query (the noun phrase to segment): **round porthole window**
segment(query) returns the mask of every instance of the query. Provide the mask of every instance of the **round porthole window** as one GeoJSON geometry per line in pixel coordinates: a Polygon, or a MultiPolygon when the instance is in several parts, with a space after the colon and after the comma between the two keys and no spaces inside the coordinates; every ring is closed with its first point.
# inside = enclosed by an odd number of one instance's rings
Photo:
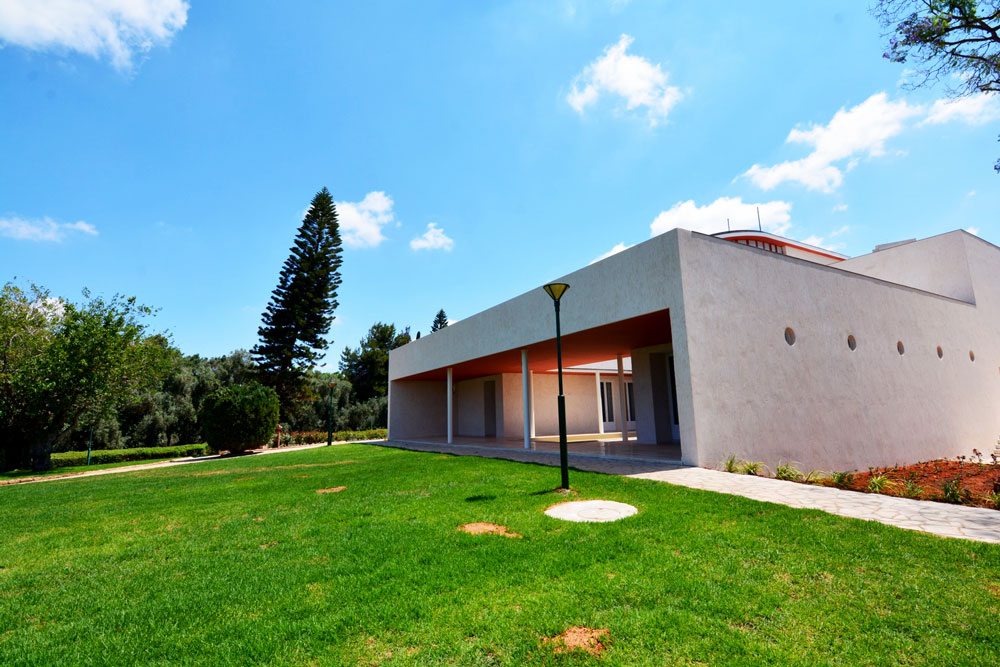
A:
{"type": "Polygon", "coordinates": [[[899,354],[899,355],[903,355],[905,351],[904,345],[902,341],[897,341],[897,350],[899,354]]]}
{"type": "Polygon", "coordinates": [[[943,359],[943,350],[941,346],[937,346],[937,355],[939,359],[943,359]]]}
{"type": "Polygon", "coordinates": [[[853,335],[849,335],[847,339],[847,343],[850,350],[852,351],[856,350],[857,345],[855,337],[853,335]]]}
{"type": "Polygon", "coordinates": [[[786,328],[784,333],[784,337],[786,341],[789,346],[793,346],[796,341],[796,336],[794,331],[791,327],[786,328]]]}

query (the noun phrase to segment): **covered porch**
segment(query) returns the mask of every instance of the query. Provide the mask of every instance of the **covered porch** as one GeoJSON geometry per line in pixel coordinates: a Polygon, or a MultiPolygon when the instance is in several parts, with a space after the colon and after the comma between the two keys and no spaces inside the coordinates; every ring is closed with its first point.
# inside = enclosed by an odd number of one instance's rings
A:
{"type": "MultiPolygon", "coordinates": [[[[682,459],[676,376],[671,337],[670,311],[666,309],[563,335],[563,392],[566,397],[569,455],[678,463],[682,459]]],[[[390,384],[390,441],[558,454],[556,342],[551,339],[395,379],[390,384]]]]}

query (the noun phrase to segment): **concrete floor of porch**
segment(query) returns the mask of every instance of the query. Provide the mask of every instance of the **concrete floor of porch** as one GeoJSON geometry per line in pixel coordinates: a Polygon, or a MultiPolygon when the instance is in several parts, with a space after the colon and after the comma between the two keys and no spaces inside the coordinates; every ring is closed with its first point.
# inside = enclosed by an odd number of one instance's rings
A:
{"type": "MultiPolygon", "coordinates": [[[[583,457],[681,465],[681,447],[679,442],[653,445],[639,444],[633,440],[624,443],[613,434],[591,434],[603,439],[582,439],[580,435],[569,436],[568,449],[570,459],[583,457]]],[[[542,454],[558,454],[559,448],[558,436],[554,441],[549,436],[531,440],[531,448],[525,448],[523,438],[496,438],[455,436],[451,445],[447,445],[447,438],[443,436],[418,437],[420,438],[396,439],[389,441],[404,445],[444,446],[448,447],[481,449],[490,451],[531,452],[542,454]]]]}

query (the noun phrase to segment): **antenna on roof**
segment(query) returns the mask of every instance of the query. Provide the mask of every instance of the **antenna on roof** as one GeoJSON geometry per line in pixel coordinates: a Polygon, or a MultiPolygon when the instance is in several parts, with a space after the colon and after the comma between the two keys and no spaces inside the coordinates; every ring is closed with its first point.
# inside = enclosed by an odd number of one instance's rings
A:
{"type": "Polygon", "coordinates": [[[758,220],[758,225],[759,231],[762,231],[761,219],[760,218],[759,206],[756,208],[758,220]]]}
{"type": "Polygon", "coordinates": [[[727,216],[727,230],[730,231],[731,231],[731,227],[730,220],[727,216]]]}

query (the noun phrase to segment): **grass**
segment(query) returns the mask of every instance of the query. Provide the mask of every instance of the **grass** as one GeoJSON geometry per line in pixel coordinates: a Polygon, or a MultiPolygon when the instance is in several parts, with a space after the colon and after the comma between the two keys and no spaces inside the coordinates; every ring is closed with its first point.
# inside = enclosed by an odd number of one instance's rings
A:
{"type": "Polygon", "coordinates": [[[70,466],[55,468],[51,470],[42,472],[36,472],[29,470],[19,470],[0,472],[0,481],[13,479],[54,476],[92,471],[97,470],[147,464],[173,460],[175,457],[148,459],[132,461],[124,461],[112,463],[76,466],[70,466]]]}
{"type": "Polygon", "coordinates": [[[554,491],[557,469],[510,462],[349,445],[80,479],[0,487],[0,664],[382,664],[386,665],[663,664],[943,664],[994,665],[1000,663],[995,627],[1000,607],[1000,547],[937,537],[840,517],[647,481],[579,472],[570,475],[577,499],[600,498],[633,503],[640,514],[613,524],[572,524],[549,519],[541,510],[565,498],[554,491]],[[576,625],[609,629],[610,648],[599,659],[581,654],[558,655],[543,640],[576,625]],[[460,533],[457,525],[482,521],[505,525],[524,539],[460,533]],[[319,495],[315,490],[344,485],[344,492],[319,495]]]}

